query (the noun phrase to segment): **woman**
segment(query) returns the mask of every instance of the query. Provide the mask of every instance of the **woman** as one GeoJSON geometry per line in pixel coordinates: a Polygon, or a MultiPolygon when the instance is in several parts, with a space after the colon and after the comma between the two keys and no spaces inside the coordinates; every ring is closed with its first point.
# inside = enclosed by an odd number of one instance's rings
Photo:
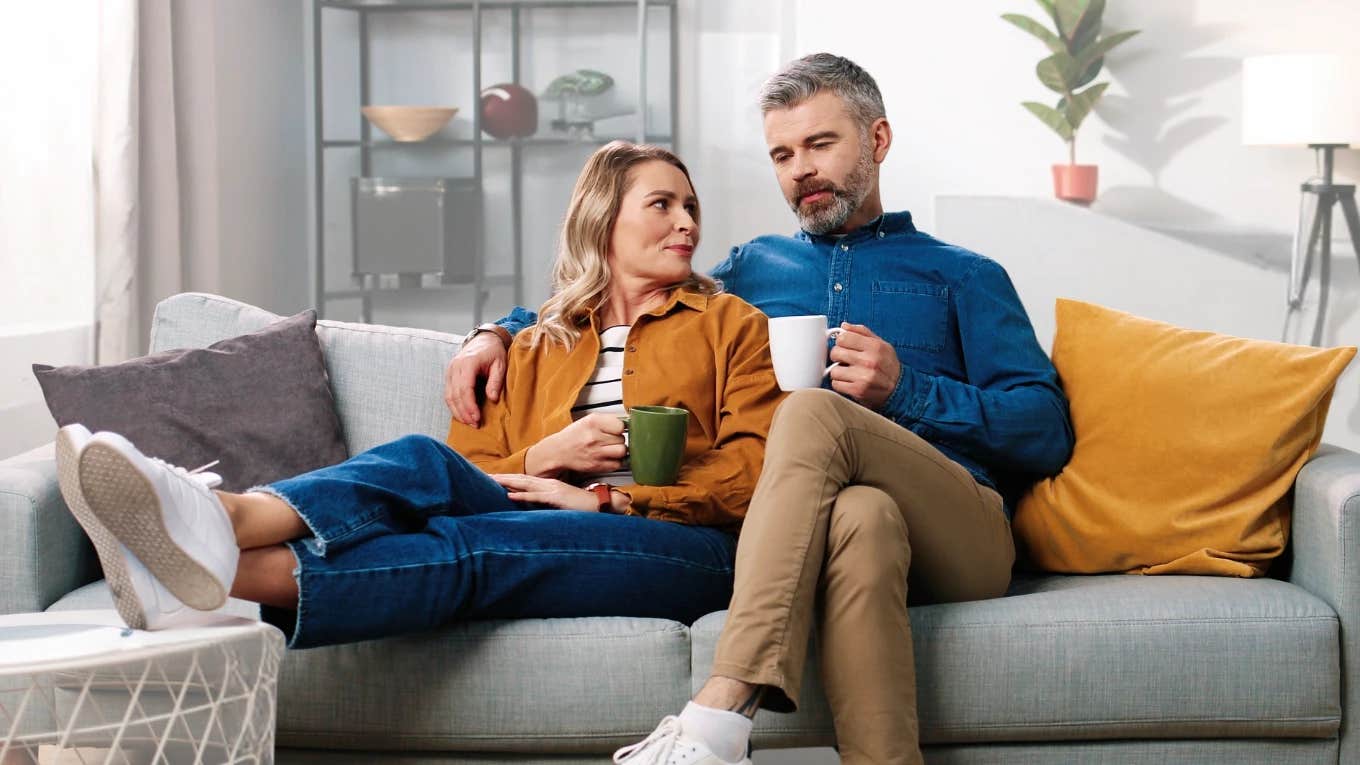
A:
{"type": "Polygon", "coordinates": [[[132,627],[157,628],[184,622],[186,612],[219,608],[230,595],[263,604],[262,616],[285,631],[293,648],[369,639],[429,628],[463,619],[605,615],[658,616],[688,621],[725,606],[730,595],[735,537],[759,472],[769,423],[781,395],[773,378],[764,315],[690,269],[699,234],[699,206],[685,165],[661,148],[613,142],[594,153],[578,179],[564,224],[554,271],[554,291],[535,333],[521,333],[510,354],[505,394],[484,406],[482,429],[452,424],[446,444],[424,436],[406,436],[335,465],[240,494],[214,492],[212,478],[142,456],[125,438],[71,426],[58,435],[63,494],[98,548],[120,614],[132,627]],[[638,486],[626,480],[622,411],[640,403],[684,407],[690,414],[683,465],[675,486],[638,486]],[[606,474],[625,477],[617,487],[584,488],[606,474]]]}

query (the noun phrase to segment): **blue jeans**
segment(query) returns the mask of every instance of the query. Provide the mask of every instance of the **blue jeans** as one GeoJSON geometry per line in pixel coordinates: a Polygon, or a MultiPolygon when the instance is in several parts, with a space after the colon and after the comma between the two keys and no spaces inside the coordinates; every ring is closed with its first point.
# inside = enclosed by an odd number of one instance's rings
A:
{"type": "Polygon", "coordinates": [[[376,447],[345,462],[262,487],[294,507],[314,535],[288,543],[297,559],[298,606],[296,612],[262,606],[262,616],[288,634],[290,647],[298,648],[365,640],[439,627],[460,620],[548,617],[623,616],[668,618],[688,623],[709,612],[725,608],[731,596],[735,538],[720,530],[628,516],[554,509],[529,509],[508,499],[505,489],[442,442],[416,434],[376,447]]]}

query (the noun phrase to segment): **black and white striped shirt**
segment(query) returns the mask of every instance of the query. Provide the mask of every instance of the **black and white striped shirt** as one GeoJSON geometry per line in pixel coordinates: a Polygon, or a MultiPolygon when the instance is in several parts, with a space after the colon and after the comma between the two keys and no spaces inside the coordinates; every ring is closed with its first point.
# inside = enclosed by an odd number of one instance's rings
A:
{"type": "MultiPolygon", "coordinates": [[[[622,394],[622,380],[625,363],[625,350],[630,329],[630,325],[616,325],[603,329],[600,334],[601,348],[595,371],[582,388],[572,409],[573,420],[577,420],[587,415],[599,413],[626,416],[622,394]]],[[[622,470],[589,477],[587,482],[601,481],[614,485],[626,485],[634,483],[626,458],[622,470]]]]}

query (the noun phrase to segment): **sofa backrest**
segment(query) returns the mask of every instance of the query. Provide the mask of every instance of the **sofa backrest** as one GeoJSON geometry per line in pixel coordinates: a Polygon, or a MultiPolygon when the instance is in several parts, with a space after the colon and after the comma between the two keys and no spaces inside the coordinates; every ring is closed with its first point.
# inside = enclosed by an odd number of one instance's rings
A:
{"type": "MultiPolygon", "coordinates": [[[[318,323],[318,333],[347,447],[352,455],[407,434],[419,433],[442,439],[446,437],[451,416],[442,399],[443,369],[460,345],[461,338],[435,331],[323,320],[318,323]]],[[[205,347],[224,339],[258,330],[281,317],[262,309],[230,299],[203,293],[184,293],[168,298],[157,305],[152,324],[150,343],[151,353],[172,349],[205,347]]]]}

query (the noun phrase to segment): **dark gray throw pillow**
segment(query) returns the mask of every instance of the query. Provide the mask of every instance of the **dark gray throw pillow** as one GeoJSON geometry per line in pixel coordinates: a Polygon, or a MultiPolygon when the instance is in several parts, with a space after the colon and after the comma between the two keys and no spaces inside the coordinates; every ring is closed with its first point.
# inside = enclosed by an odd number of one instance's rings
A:
{"type": "Polygon", "coordinates": [[[218,342],[204,349],[172,350],[102,367],[32,365],[51,413],[59,426],[80,422],[92,431],[110,430],[126,437],[144,453],[190,469],[218,459],[220,463],[211,470],[223,476],[223,490],[236,492],[343,461],[348,457],[315,329],[316,313],[310,310],[276,322],[259,331],[218,342]]]}

